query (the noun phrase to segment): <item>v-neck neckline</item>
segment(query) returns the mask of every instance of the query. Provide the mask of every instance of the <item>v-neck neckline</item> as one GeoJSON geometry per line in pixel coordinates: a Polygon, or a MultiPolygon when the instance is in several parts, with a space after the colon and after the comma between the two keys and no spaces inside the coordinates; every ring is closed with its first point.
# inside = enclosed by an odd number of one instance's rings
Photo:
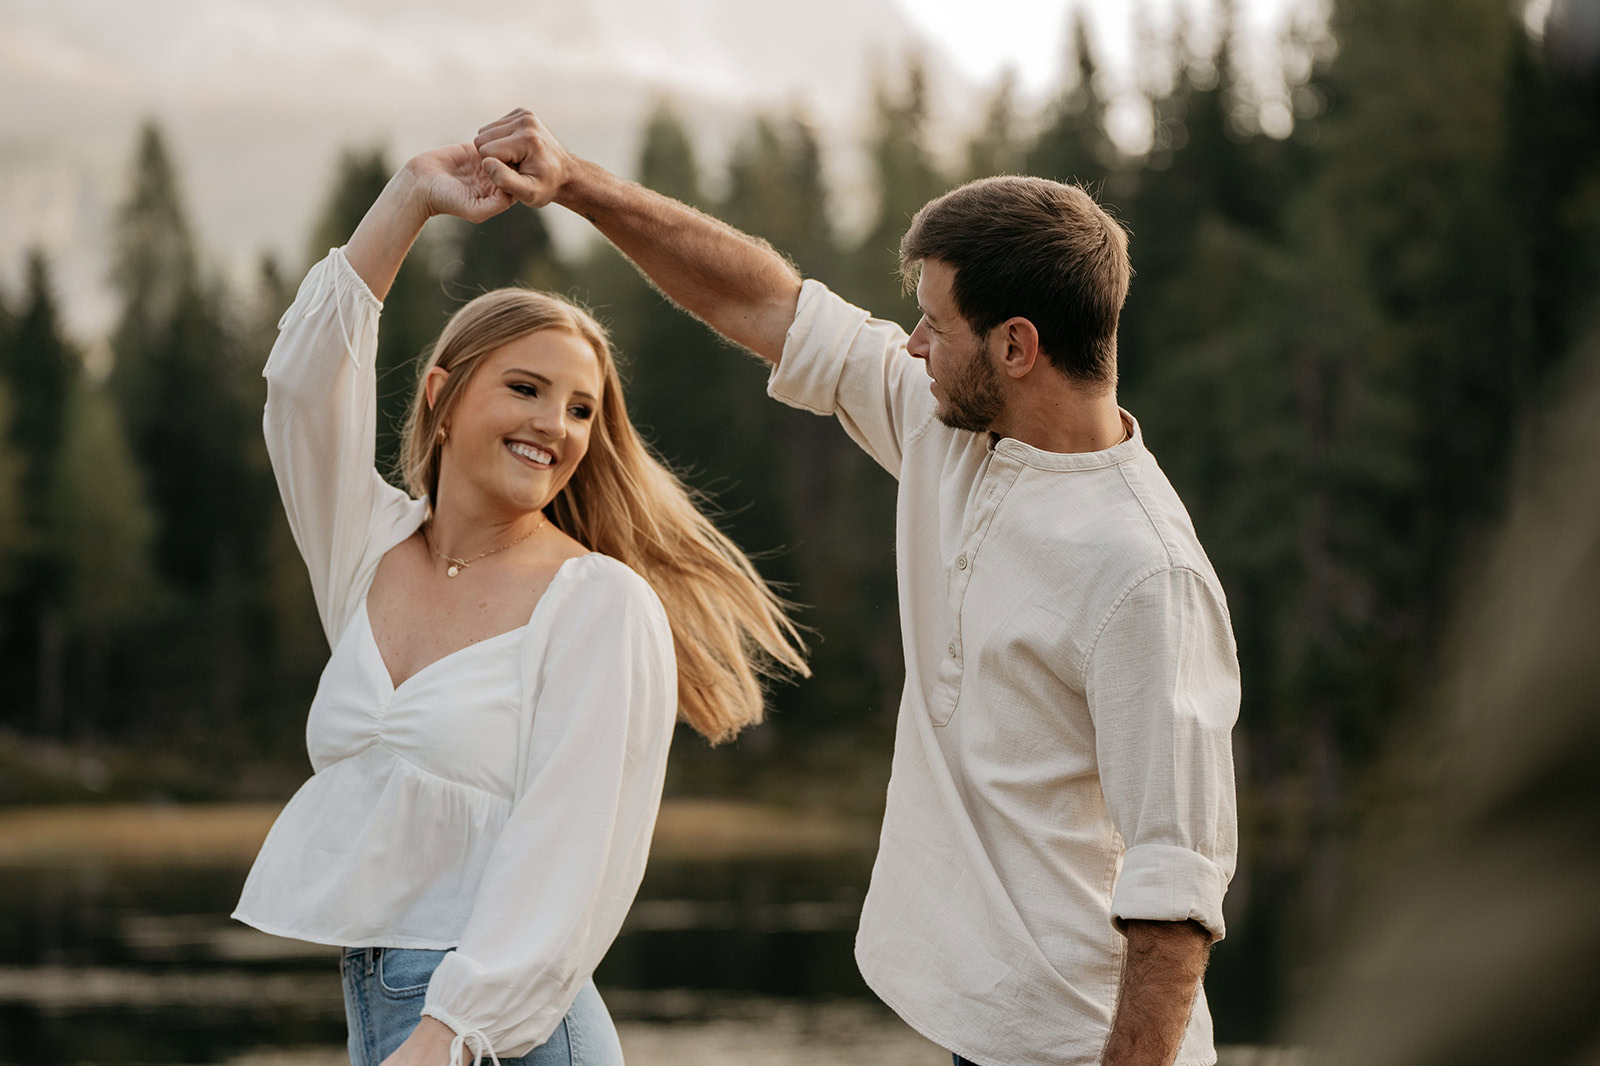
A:
{"type": "Polygon", "coordinates": [[[512,628],[452,650],[430,661],[397,683],[377,640],[369,609],[370,583],[361,600],[361,614],[365,627],[368,644],[374,653],[383,680],[387,686],[391,698],[418,678],[449,660],[512,635],[524,633],[538,617],[550,595],[570,564],[577,559],[587,558],[591,553],[586,553],[563,561],[530,612],[529,620],[512,628]]]}

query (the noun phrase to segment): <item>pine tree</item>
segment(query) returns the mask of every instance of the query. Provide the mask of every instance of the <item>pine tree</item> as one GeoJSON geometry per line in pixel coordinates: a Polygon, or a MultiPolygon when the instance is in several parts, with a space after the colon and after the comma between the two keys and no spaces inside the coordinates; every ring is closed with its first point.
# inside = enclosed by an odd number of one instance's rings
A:
{"type": "Polygon", "coordinates": [[[1016,97],[1017,79],[1015,70],[1008,67],[992,95],[981,126],[968,143],[966,173],[968,180],[1003,174],[1019,173],[1026,167],[1026,154],[1019,132],[1020,117],[1017,113],[1016,97]]]}
{"type": "Polygon", "coordinates": [[[0,379],[9,383],[15,404],[11,440],[22,456],[27,468],[22,488],[26,513],[36,522],[54,461],[61,444],[68,396],[81,369],[81,359],[65,340],[47,261],[42,251],[35,249],[27,255],[25,296],[21,314],[11,331],[4,360],[0,365],[0,379]]]}
{"type": "MultiPolygon", "coordinates": [[[[23,478],[26,467],[23,455],[10,441],[15,405],[6,383],[0,380],[0,603],[5,601],[24,565],[24,554],[27,546],[26,527],[23,511],[23,478]]],[[[6,672],[7,664],[0,658],[0,677],[6,672]]],[[[0,643],[4,643],[5,626],[0,622],[0,643]]],[[[4,682],[0,681],[0,692],[4,682]]]]}
{"type": "Polygon", "coordinates": [[[59,595],[52,607],[62,628],[61,657],[46,667],[55,673],[41,688],[64,695],[70,708],[66,732],[78,740],[92,740],[105,725],[111,689],[111,657],[117,636],[159,613],[162,590],[151,564],[156,519],[143,491],[141,476],[118,422],[115,406],[104,391],[79,379],[69,400],[63,443],[51,472],[45,523],[49,553],[61,577],[59,595]]]}
{"type": "Polygon", "coordinates": [[[794,262],[804,275],[826,273],[833,264],[834,243],[822,166],[822,153],[813,127],[801,112],[792,112],[782,120],[758,115],[734,147],[728,169],[728,190],[719,212],[722,218],[740,230],[765,238],[794,262]]]}
{"type": "Polygon", "coordinates": [[[68,394],[80,374],[80,359],[63,336],[47,260],[40,251],[28,254],[27,289],[21,313],[10,333],[0,377],[12,397],[10,445],[21,467],[15,521],[21,528],[20,573],[6,614],[21,621],[8,642],[16,650],[8,659],[14,673],[9,687],[18,693],[18,708],[31,707],[33,722],[26,723],[49,733],[59,732],[63,711],[59,664],[64,633],[59,609],[62,575],[54,553],[46,508],[52,471],[62,447],[68,394]]]}
{"type": "Polygon", "coordinates": [[[874,97],[874,132],[869,148],[875,179],[877,202],[874,224],[852,257],[851,279],[844,294],[881,317],[896,319],[908,325],[917,319],[914,301],[902,292],[898,271],[898,244],[915,213],[930,200],[947,190],[948,184],[936,166],[927,142],[928,108],[927,75],[922,63],[913,61],[906,70],[903,89],[898,92],[879,82],[874,97]]]}
{"type": "Polygon", "coordinates": [[[657,102],[646,124],[637,167],[638,182],[661,194],[696,207],[705,207],[700,177],[700,169],[689,133],[670,100],[663,98],[657,102]]]}
{"type": "Polygon", "coordinates": [[[1086,16],[1080,11],[1074,18],[1066,65],[1073,73],[1072,79],[1051,107],[1039,136],[1026,155],[1027,173],[1062,181],[1070,181],[1096,190],[1121,160],[1105,129],[1105,103],[1096,84],[1098,71],[1089,39],[1086,16]]]}

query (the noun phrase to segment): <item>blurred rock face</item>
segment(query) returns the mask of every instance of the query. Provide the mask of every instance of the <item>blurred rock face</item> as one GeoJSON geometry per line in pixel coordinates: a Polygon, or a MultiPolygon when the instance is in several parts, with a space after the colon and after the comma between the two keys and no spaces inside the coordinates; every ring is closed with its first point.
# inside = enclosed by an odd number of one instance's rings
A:
{"type": "Polygon", "coordinates": [[[1592,111],[1600,113],[1600,0],[1554,0],[1546,31],[1546,47],[1553,65],[1583,98],[1592,111]]]}
{"type": "Polygon", "coordinates": [[[1451,1066],[1600,1064],[1600,739],[1600,339],[1599,335],[1575,363],[1575,378],[1526,472],[1509,524],[1461,603],[1451,671],[1436,729],[1396,758],[1358,867],[1361,900],[1347,929],[1347,947],[1331,968],[1324,992],[1302,1011],[1295,1038],[1330,1049],[1327,1062],[1368,1066],[1451,1066]]]}

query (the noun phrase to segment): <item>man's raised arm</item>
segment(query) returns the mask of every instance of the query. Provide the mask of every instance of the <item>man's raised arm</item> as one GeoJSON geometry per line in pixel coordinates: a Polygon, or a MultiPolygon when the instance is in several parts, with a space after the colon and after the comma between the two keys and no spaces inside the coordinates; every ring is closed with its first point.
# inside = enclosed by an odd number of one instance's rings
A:
{"type": "Polygon", "coordinates": [[[585,217],[667,296],[727,338],[775,364],[780,360],[786,332],[796,316],[801,277],[772,247],[690,207],[618,177],[569,153],[530,111],[518,109],[481,129],[474,143],[484,157],[493,160],[491,177],[502,190],[533,208],[556,202],[585,217]]]}

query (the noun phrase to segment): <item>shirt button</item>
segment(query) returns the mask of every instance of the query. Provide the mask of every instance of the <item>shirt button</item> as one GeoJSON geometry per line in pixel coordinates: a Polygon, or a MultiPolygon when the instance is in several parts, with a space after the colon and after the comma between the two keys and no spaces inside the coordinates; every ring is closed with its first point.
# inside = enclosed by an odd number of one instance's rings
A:
{"type": "Polygon", "coordinates": [[[967,568],[968,563],[966,554],[963,554],[957,557],[956,564],[957,568],[963,570],[967,568]]]}
{"type": "Polygon", "coordinates": [[[947,646],[948,653],[951,658],[955,658],[957,655],[957,649],[953,642],[947,646]]]}

